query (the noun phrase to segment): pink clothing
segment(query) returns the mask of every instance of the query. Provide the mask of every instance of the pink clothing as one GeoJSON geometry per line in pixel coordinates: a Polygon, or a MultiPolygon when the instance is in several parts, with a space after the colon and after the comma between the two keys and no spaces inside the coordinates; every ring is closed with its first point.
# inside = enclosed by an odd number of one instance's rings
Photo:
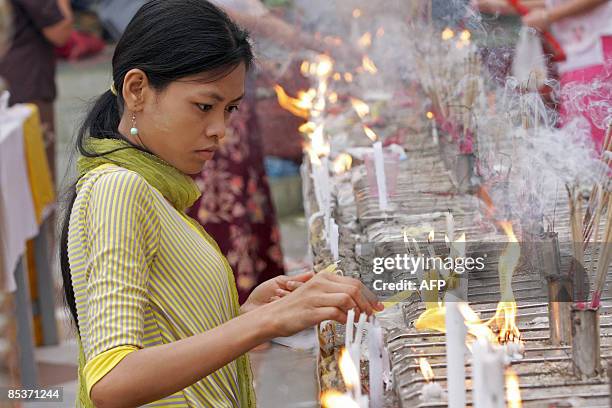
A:
{"type": "MultiPolygon", "coordinates": [[[[558,64],[559,72],[563,74],[587,67],[604,64],[605,59],[601,44],[601,38],[612,35],[612,1],[608,1],[591,10],[581,14],[565,18],[553,23],[551,29],[554,36],[558,41],[567,56],[567,60],[558,64]]],[[[555,7],[567,2],[569,0],[547,0],[547,8],[555,7]]]]}
{"type": "MultiPolygon", "coordinates": [[[[602,49],[603,63],[595,65],[591,65],[560,73],[560,79],[561,91],[560,112],[561,125],[566,124],[577,117],[583,116],[591,126],[591,136],[597,150],[601,149],[605,132],[606,120],[608,120],[609,110],[612,103],[612,35],[600,37],[598,46],[602,49]]],[[[568,62],[570,57],[569,53],[568,62]]]]}

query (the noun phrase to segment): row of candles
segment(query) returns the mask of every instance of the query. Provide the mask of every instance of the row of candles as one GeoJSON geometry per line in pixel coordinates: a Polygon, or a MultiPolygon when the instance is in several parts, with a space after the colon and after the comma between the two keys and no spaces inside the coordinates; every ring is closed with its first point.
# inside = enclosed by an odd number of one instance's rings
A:
{"type": "Polygon", "coordinates": [[[365,314],[361,312],[355,328],[355,312],[353,308],[348,312],[345,332],[345,346],[341,353],[339,363],[341,373],[347,389],[346,394],[331,391],[324,394],[322,398],[323,407],[383,408],[384,404],[385,379],[390,379],[390,371],[389,358],[384,345],[382,329],[373,315],[368,319],[365,314]],[[369,379],[369,395],[362,395],[361,373],[361,355],[364,330],[366,331],[367,341],[369,379]]]}
{"type": "MultiPolygon", "coordinates": [[[[447,387],[446,393],[440,384],[434,381],[434,374],[426,358],[422,357],[417,360],[426,383],[421,390],[421,397],[426,403],[447,398],[449,408],[463,408],[467,405],[466,388],[466,377],[465,358],[468,347],[466,342],[468,334],[476,331],[472,325],[482,323],[474,323],[476,314],[463,302],[448,302],[445,307],[447,387]]],[[[472,406],[476,408],[521,408],[521,399],[518,378],[514,372],[508,367],[511,361],[509,354],[509,348],[493,342],[490,335],[480,335],[471,345],[472,406]]]]}

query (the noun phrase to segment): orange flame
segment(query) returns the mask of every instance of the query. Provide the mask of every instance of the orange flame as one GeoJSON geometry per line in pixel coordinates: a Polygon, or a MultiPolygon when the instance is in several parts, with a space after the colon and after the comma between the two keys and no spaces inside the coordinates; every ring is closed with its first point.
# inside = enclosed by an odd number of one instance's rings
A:
{"type": "Polygon", "coordinates": [[[344,347],[341,351],[339,361],[339,366],[342,377],[347,388],[350,390],[354,389],[357,386],[359,386],[359,373],[358,369],[355,365],[348,351],[344,347]]]}
{"type": "Polygon", "coordinates": [[[518,377],[516,373],[509,368],[506,372],[505,384],[506,386],[506,399],[508,403],[507,408],[522,408],[522,402],[519,381],[518,377]]]}
{"type": "Polygon", "coordinates": [[[445,41],[449,40],[453,38],[455,34],[453,30],[448,27],[444,29],[441,34],[442,39],[445,41]]]}
{"type": "Polygon", "coordinates": [[[301,125],[298,129],[300,133],[308,134],[314,132],[314,131],[316,127],[315,123],[309,121],[301,125]]]}
{"type": "Polygon", "coordinates": [[[284,108],[296,116],[306,119],[310,118],[310,111],[313,106],[313,102],[316,92],[312,89],[305,92],[301,90],[298,94],[298,98],[290,97],[280,85],[275,85],[274,87],[279,104],[284,108]]]}
{"type": "Polygon", "coordinates": [[[310,71],[310,62],[306,60],[304,60],[301,65],[300,68],[301,74],[307,77],[310,71]]]}
{"type": "Polygon", "coordinates": [[[337,174],[341,174],[351,169],[352,164],[352,156],[346,153],[342,153],[334,160],[333,165],[334,172],[337,174]]]}
{"type": "Polygon", "coordinates": [[[427,119],[431,120],[435,117],[434,116],[433,112],[429,111],[426,114],[427,119]]]}
{"type": "Polygon", "coordinates": [[[373,142],[375,142],[378,138],[378,137],[374,131],[372,129],[365,125],[363,125],[363,126],[364,131],[368,137],[373,142]]]}
{"type": "Polygon", "coordinates": [[[520,258],[520,247],[517,239],[513,231],[512,224],[508,221],[502,221],[499,224],[507,235],[509,242],[499,258],[499,267],[500,289],[502,298],[497,307],[496,314],[491,320],[495,322],[500,331],[499,336],[500,342],[520,342],[520,332],[516,324],[516,319],[517,307],[512,290],[512,276],[520,258]]]}
{"type": "Polygon", "coordinates": [[[362,11],[359,9],[357,8],[353,10],[352,14],[353,18],[360,18],[362,15],[362,11]]]}
{"type": "Polygon", "coordinates": [[[362,119],[367,115],[370,113],[370,108],[366,103],[359,99],[355,98],[351,98],[350,101],[353,108],[360,118],[362,119]]]}
{"type": "Polygon", "coordinates": [[[359,408],[359,404],[352,399],[349,395],[343,394],[337,391],[330,390],[323,393],[321,397],[321,403],[323,408],[359,408]]]}
{"type": "Polygon", "coordinates": [[[344,80],[348,83],[352,82],[353,80],[353,74],[349,72],[346,72],[344,75],[344,80]]]}
{"type": "Polygon", "coordinates": [[[434,373],[432,368],[427,359],[421,356],[418,360],[419,366],[422,374],[424,378],[427,382],[430,382],[434,377],[434,373]]]}
{"type": "Polygon", "coordinates": [[[365,70],[371,74],[375,74],[379,71],[378,70],[376,66],[372,60],[367,56],[364,56],[362,60],[362,65],[365,70]]]}
{"type": "Polygon", "coordinates": [[[365,49],[370,47],[372,43],[372,35],[370,32],[366,32],[366,33],[362,35],[358,41],[358,44],[360,47],[365,49]]]}

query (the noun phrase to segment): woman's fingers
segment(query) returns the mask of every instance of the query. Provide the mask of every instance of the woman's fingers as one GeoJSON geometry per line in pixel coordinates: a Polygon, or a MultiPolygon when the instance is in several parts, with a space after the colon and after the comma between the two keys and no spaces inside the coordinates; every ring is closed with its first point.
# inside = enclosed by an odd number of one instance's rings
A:
{"type": "Polygon", "coordinates": [[[319,322],[327,320],[331,320],[336,321],[342,324],[346,324],[347,318],[347,314],[342,310],[338,308],[330,306],[325,307],[320,307],[314,310],[313,316],[317,322],[319,322]]]}
{"type": "Polygon", "coordinates": [[[348,313],[349,310],[354,309],[359,310],[357,303],[353,300],[351,296],[345,293],[326,293],[316,297],[315,307],[335,307],[342,310],[344,313],[348,313]]]}
{"type": "Polygon", "coordinates": [[[362,302],[359,302],[361,309],[366,311],[368,314],[372,314],[370,309],[381,311],[385,308],[380,301],[379,303],[377,296],[362,284],[359,280],[342,276],[328,274],[326,278],[332,281],[343,285],[347,285],[352,287],[351,291],[354,296],[362,300],[367,306],[363,305],[362,302]]]}
{"type": "Polygon", "coordinates": [[[313,270],[308,272],[302,273],[297,275],[289,276],[281,276],[277,278],[277,282],[280,287],[285,290],[292,291],[298,288],[311,279],[314,275],[313,270]]]}
{"type": "Polygon", "coordinates": [[[275,295],[279,297],[283,297],[291,293],[290,291],[279,288],[275,289],[275,295]]]}

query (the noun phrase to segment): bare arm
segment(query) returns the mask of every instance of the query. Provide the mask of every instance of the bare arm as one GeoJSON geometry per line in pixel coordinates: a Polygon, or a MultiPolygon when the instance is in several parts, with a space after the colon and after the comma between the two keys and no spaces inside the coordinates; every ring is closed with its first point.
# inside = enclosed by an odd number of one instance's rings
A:
{"type": "Polygon", "coordinates": [[[570,0],[552,8],[534,10],[523,17],[523,23],[528,26],[535,28],[542,31],[546,31],[552,23],[569,17],[585,13],[605,3],[610,0],[570,0]]]}
{"type": "Polygon", "coordinates": [[[259,17],[231,10],[226,10],[230,17],[249,30],[259,36],[265,37],[274,41],[285,47],[292,48],[304,47],[319,52],[323,52],[325,48],[323,43],[308,33],[302,32],[269,12],[264,15],[259,17]]]}
{"type": "Polygon", "coordinates": [[[69,0],[57,0],[58,7],[65,18],[57,23],[42,29],[43,34],[47,40],[56,46],[63,46],[69,38],[73,28],[73,15],[69,0]]]}
{"type": "Polygon", "coordinates": [[[583,14],[605,3],[610,0],[570,0],[550,9],[548,12],[548,18],[550,23],[555,22],[568,17],[583,14]]]}
{"type": "MultiPolygon", "coordinates": [[[[506,0],[473,0],[471,6],[482,12],[491,14],[512,15],[517,14],[517,12],[511,4],[506,0]]],[[[545,8],[545,0],[522,0],[521,3],[525,6],[530,9],[545,8]]]]}
{"type": "Polygon", "coordinates": [[[277,301],[259,306],[256,313],[245,313],[212,330],[169,344],[142,349],[129,354],[91,389],[91,399],[98,408],[139,406],[172,394],[194,383],[245,353],[257,345],[277,336],[287,336],[326,320],[346,321],[346,314],[351,308],[370,314],[383,308],[375,296],[356,280],[329,274],[320,273],[277,301]]]}
{"type": "Polygon", "coordinates": [[[274,337],[272,323],[265,313],[242,315],[210,331],[168,344],[143,349],[130,353],[112,370],[91,389],[91,398],[97,408],[140,406],[172,394],[187,387],[232,361],[257,345],[274,337]]]}

